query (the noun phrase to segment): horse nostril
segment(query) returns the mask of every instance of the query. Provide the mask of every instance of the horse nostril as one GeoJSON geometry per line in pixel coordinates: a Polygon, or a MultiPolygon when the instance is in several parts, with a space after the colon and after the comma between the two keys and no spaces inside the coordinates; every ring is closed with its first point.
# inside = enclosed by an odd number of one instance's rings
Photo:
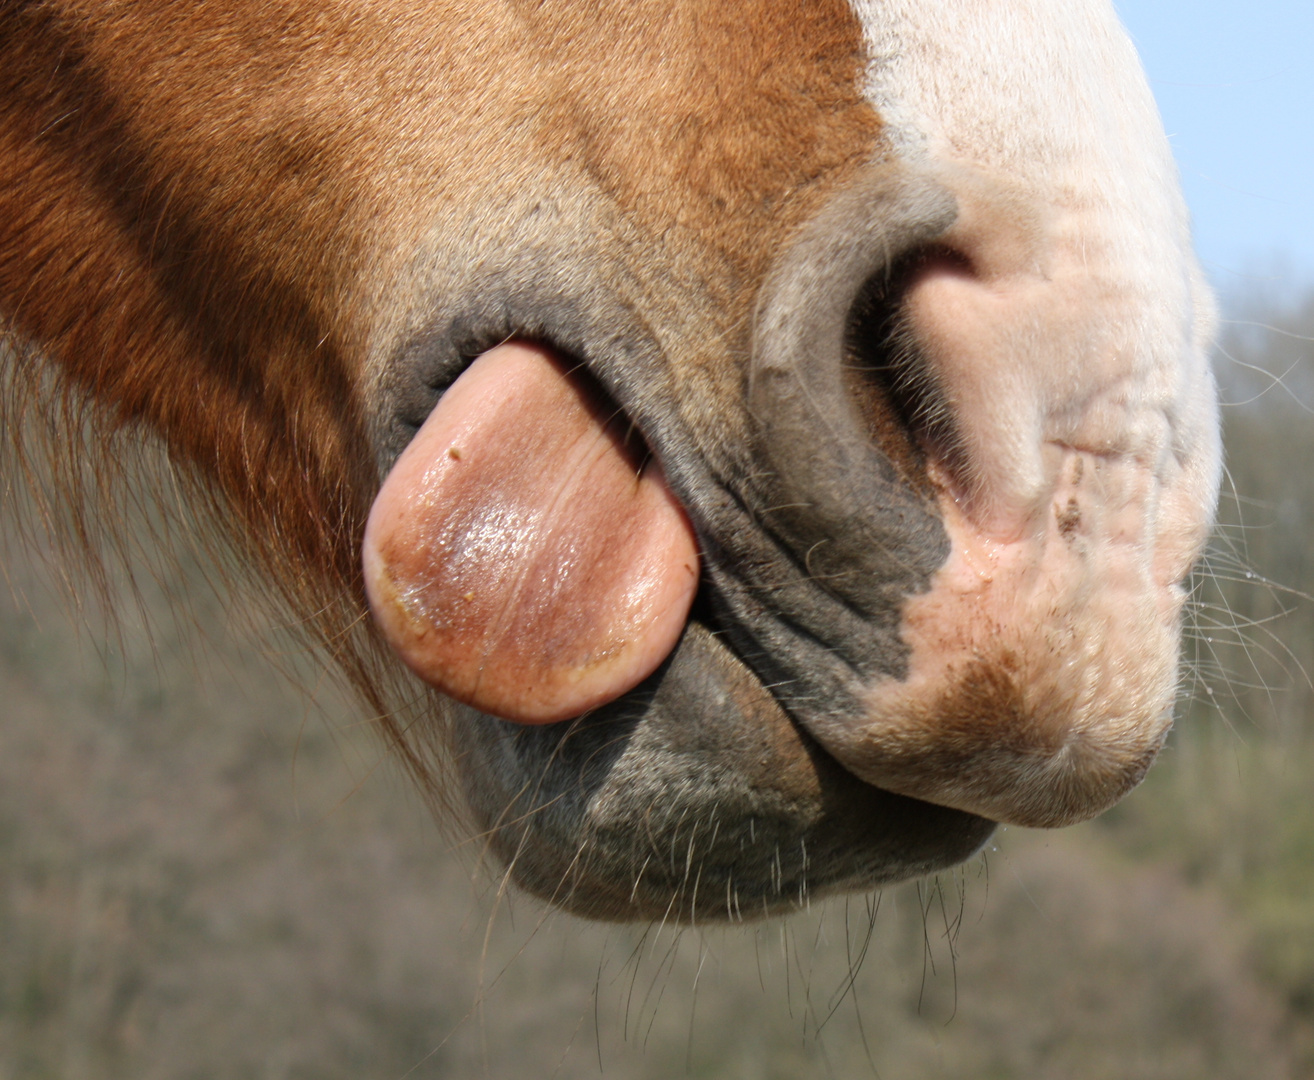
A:
{"type": "Polygon", "coordinates": [[[750,384],[750,407],[759,429],[758,457],[765,467],[754,496],[764,510],[764,526],[802,561],[809,576],[823,588],[866,615],[887,616],[894,599],[920,589],[946,556],[945,537],[926,493],[910,486],[905,475],[917,472],[917,449],[907,435],[908,423],[882,423],[908,404],[879,384],[889,365],[854,355],[854,311],[870,307],[872,324],[864,329],[871,342],[887,342],[893,322],[890,305],[878,302],[871,283],[887,283],[892,297],[908,258],[925,249],[955,221],[954,198],[938,183],[889,167],[879,167],[837,197],[796,239],[764,288],[756,322],[750,384]]]}
{"type": "Polygon", "coordinates": [[[940,457],[954,442],[952,415],[905,311],[909,294],[928,274],[955,274],[970,278],[975,273],[969,258],[937,241],[910,252],[878,272],[861,287],[849,313],[844,343],[843,384],[847,397],[855,407],[869,441],[891,462],[902,481],[928,499],[936,494],[927,474],[927,451],[937,450],[940,457]]]}

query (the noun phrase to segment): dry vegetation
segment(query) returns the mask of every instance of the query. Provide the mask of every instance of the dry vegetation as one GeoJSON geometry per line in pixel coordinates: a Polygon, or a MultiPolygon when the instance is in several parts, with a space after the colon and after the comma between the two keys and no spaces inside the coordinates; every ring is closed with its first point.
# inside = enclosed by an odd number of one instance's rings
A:
{"type": "Polygon", "coordinates": [[[1276,1078],[1314,1076],[1314,722],[1314,694],[1307,675],[1314,647],[1314,558],[1307,537],[1314,504],[1314,347],[1314,300],[1279,314],[1285,333],[1232,324],[1224,342],[1228,437],[1232,486],[1211,578],[1201,578],[1192,698],[1162,760],[1142,789],[1099,822],[1053,834],[1006,830],[988,854],[941,880],[826,905],[784,923],[705,931],[587,926],[520,898],[499,899],[496,873],[470,874],[477,853],[445,844],[353,711],[305,669],[314,702],[274,672],[269,652],[279,637],[235,631],[193,567],[144,576],[145,624],[129,609],[119,635],[105,635],[94,610],[72,620],[48,579],[10,549],[0,601],[0,1079],[156,1078],[651,1077],[1114,1078],[1276,1078]],[[184,593],[207,641],[179,628],[172,595],[184,593]]]}

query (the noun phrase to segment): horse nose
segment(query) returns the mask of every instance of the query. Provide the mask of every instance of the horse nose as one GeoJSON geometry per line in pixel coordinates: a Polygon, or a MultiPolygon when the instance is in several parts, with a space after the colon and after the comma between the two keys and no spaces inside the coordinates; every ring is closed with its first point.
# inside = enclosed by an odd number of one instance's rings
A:
{"type": "Polygon", "coordinates": [[[989,187],[986,198],[953,175],[930,178],[896,164],[877,166],[837,196],[795,239],[762,289],[747,391],[757,434],[756,475],[745,499],[784,557],[740,591],[739,610],[752,635],[745,648],[791,713],[845,768],[877,787],[1010,823],[1049,826],[1081,821],[1108,807],[1139,781],[1161,746],[1171,721],[1181,590],[1156,553],[1190,525],[1161,520],[1162,493],[1175,493],[1169,406],[1159,403],[1181,360],[1145,344],[1147,321],[1157,309],[1073,254],[1074,247],[989,187]],[[909,348],[877,347],[925,382],[918,401],[900,402],[895,375],[892,416],[913,419],[902,438],[925,458],[919,478],[872,439],[845,367],[869,298],[883,291],[883,303],[909,348]]]}

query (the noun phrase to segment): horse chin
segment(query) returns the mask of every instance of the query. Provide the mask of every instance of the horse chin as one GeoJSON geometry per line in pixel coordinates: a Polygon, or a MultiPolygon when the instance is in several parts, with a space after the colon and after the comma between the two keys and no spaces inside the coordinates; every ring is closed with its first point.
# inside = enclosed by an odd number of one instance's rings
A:
{"type": "Polygon", "coordinates": [[[890,793],[865,783],[843,768],[798,726],[717,633],[695,618],[668,661],[636,690],[573,721],[536,728],[505,722],[456,705],[452,725],[453,756],[476,827],[520,887],[572,912],[598,919],[741,920],[789,911],[828,894],[868,889],[934,872],[970,858],[996,827],[981,817],[890,793]]]}

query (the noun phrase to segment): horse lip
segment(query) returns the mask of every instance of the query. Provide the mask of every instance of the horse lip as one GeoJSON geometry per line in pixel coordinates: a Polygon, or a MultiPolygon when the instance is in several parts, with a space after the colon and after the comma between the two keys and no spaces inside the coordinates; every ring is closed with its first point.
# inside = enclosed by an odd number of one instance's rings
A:
{"type": "MultiPolygon", "coordinates": [[[[539,328],[529,329],[499,327],[470,331],[451,355],[439,360],[429,359],[411,400],[423,403],[422,410],[412,409],[394,417],[392,428],[396,435],[381,466],[385,473],[420,427],[441,396],[484,351],[508,340],[517,339],[533,341],[574,362],[625,418],[642,441],[647,453],[661,459],[660,447],[655,449],[644,422],[636,417],[628,405],[624,386],[600,374],[597,363],[581,356],[579,351],[562,344],[560,338],[539,328]]],[[[747,656],[736,645],[731,626],[714,599],[715,588],[703,574],[687,625],[697,622],[706,627],[745,665],[758,685],[770,693],[770,685],[754,669],[747,656]]],[[[691,511],[691,500],[682,497],[673,485],[673,493],[698,528],[698,516],[691,511]]],[[[619,696],[613,703],[636,699],[642,692],[631,690],[619,696]]],[[[778,696],[776,700],[796,725],[798,720],[778,696]]],[[[554,722],[563,725],[575,723],[580,716],[554,722]]],[[[681,638],[670,655],[683,646],[681,638]]],[[[416,352],[425,348],[422,342],[416,352]]],[[[700,543],[705,539],[700,531],[700,543]]]]}
{"type": "MultiPolygon", "coordinates": [[[[606,377],[597,361],[581,355],[582,350],[563,344],[563,336],[544,331],[541,325],[526,330],[524,323],[513,326],[500,325],[467,331],[459,345],[447,354],[429,354],[415,379],[417,391],[409,400],[425,402],[423,414],[397,415],[392,426],[398,436],[384,463],[390,466],[449,385],[453,383],[481,352],[511,338],[531,339],[575,360],[633,426],[649,451],[661,459],[663,447],[647,433],[649,425],[634,414],[624,381],[606,377]]],[[[704,573],[686,626],[701,625],[742,664],[755,685],[771,697],[804,739],[812,740],[786,695],[782,695],[772,679],[758,669],[766,660],[759,654],[755,660],[745,639],[749,636],[736,623],[731,606],[719,600],[717,585],[704,573]]],[[[715,547],[716,537],[705,537],[692,499],[685,498],[673,483],[672,488],[699,531],[700,539],[715,547]]],[[[642,708],[646,691],[641,688],[622,694],[607,707],[642,708]]],[[[663,664],[663,671],[685,643],[683,635],[663,664]]],[[[554,727],[567,727],[580,721],[583,715],[555,722],[554,727]]],[[[415,347],[412,357],[433,349],[432,345],[422,341],[415,347]]],[[[833,755],[818,745],[816,750],[833,760],[833,755]]]]}
{"type": "MultiPolygon", "coordinates": [[[[743,617],[744,586],[733,569],[758,555],[785,570],[790,558],[761,524],[735,479],[718,473],[678,410],[667,356],[632,312],[614,300],[588,308],[559,294],[546,297],[495,276],[496,267],[448,306],[436,305],[424,327],[403,341],[375,377],[373,435],[382,473],[414,434],[405,409],[421,423],[441,392],[479,352],[513,336],[539,341],[579,360],[629,419],[661,462],[672,490],[690,516],[703,548],[703,578],[690,620],[677,646],[651,680],[588,714],[540,728],[524,728],[455,705],[457,721],[449,724],[456,775],[462,777],[475,822],[529,890],[594,917],[735,917],[735,911],[694,898],[687,912],[659,889],[640,902],[590,891],[608,886],[602,870],[566,898],[559,893],[563,874],[589,876],[586,863],[606,864],[616,844],[655,844],[651,814],[682,800],[691,777],[703,785],[747,775],[734,755],[760,736],[749,715],[716,706],[718,688],[701,683],[697,674],[710,649],[740,671],[732,680],[743,695],[769,703],[777,740],[753,760],[803,763],[803,776],[820,769],[827,787],[798,799],[783,794],[771,816],[792,844],[813,853],[836,838],[827,891],[871,887],[928,873],[966,859],[984,843],[994,825],[976,815],[891,793],[858,777],[813,737],[794,697],[786,664],[824,667],[815,685],[850,700],[855,671],[848,660],[816,648],[787,612],[763,611],[757,623],[743,617]],[[634,732],[640,741],[704,738],[697,754],[674,761],[666,792],[630,814],[599,819],[588,794],[577,791],[580,771],[598,768],[597,756],[562,761],[561,747],[613,720],[619,725],[599,742],[598,754],[622,750],[634,732]],[[495,775],[510,754],[518,783],[507,789],[495,775]],[[782,642],[799,653],[783,661],[776,651],[782,642]],[[535,872],[526,860],[532,850],[543,865],[535,872]],[[711,753],[721,755],[718,768],[705,768],[711,753]],[[673,719],[672,694],[683,711],[673,719]],[[653,713],[654,693],[666,698],[653,713]]],[[[703,808],[726,829],[762,827],[762,818],[733,800],[759,798],[745,781],[725,800],[703,808]]],[[[797,906],[811,895],[802,886],[824,877],[802,871],[799,892],[761,900],[771,910],[797,906]]],[[[531,265],[519,280],[552,280],[548,265],[531,265]]],[[[659,846],[676,846],[684,825],[672,821],[659,846]]],[[[627,880],[646,856],[635,863],[620,861],[615,874],[627,880]]],[[[846,320],[854,297],[845,297],[839,318],[846,320]]],[[[695,801],[680,804],[697,818],[695,801]]]]}
{"type": "Polygon", "coordinates": [[[816,897],[907,880],[959,863],[979,850],[996,827],[985,818],[884,791],[857,778],[813,739],[718,636],[694,618],[677,649],[656,674],[631,693],[572,721],[530,728],[462,708],[451,729],[468,803],[478,830],[518,884],[551,903],[595,919],[744,920],[796,909],[816,897]],[[710,699],[721,699],[723,709],[701,708],[710,699]]]}
{"type": "MultiPolygon", "coordinates": [[[[806,702],[796,701],[790,685],[796,670],[818,665],[825,668],[810,689],[839,701],[856,701],[855,686],[869,673],[887,674],[903,653],[890,608],[873,622],[854,610],[870,638],[853,657],[817,645],[807,617],[754,599],[759,583],[738,579],[738,568],[760,557],[782,567],[796,557],[775,533],[780,517],[766,518],[753,509],[792,501],[774,497],[717,475],[672,402],[676,399],[667,357],[635,312],[611,293],[606,281],[586,276],[549,295],[535,283],[560,279],[554,267],[571,253],[537,249],[514,253],[518,272],[508,272],[511,255],[461,273],[454,290],[433,306],[423,324],[402,341],[376,379],[375,447],[383,476],[442,394],[479,353],[515,336],[536,341],[577,360],[622,411],[661,463],[669,485],[694,525],[703,555],[702,578],[694,609],[802,730],[808,727],[806,702]],[[782,663],[781,644],[802,653],[782,663]]],[[[831,218],[860,215],[875,197],[884,199],[900,232],[899,250],[869,243],[829,301],[825,332],[840,351],[856,299],[878,267],[873,252],[896,256],[939,235],[954,220],[954,200],[932,180],[909,173],[904,166],[877,164],[867,170],[854,191],[844,191],[781,250],[781,266],[816,258],[816,248],[827,249],[826,227],[831,218]]],[[[780,273],[764,281],[753,354],[772,336],[763,329],[782,310],[780,273]]],[[[760,424],[761,395],[750,388],[748,421],[760,424]]],[[[935,549],[918,560],[938,562],[935,549]]]]}

